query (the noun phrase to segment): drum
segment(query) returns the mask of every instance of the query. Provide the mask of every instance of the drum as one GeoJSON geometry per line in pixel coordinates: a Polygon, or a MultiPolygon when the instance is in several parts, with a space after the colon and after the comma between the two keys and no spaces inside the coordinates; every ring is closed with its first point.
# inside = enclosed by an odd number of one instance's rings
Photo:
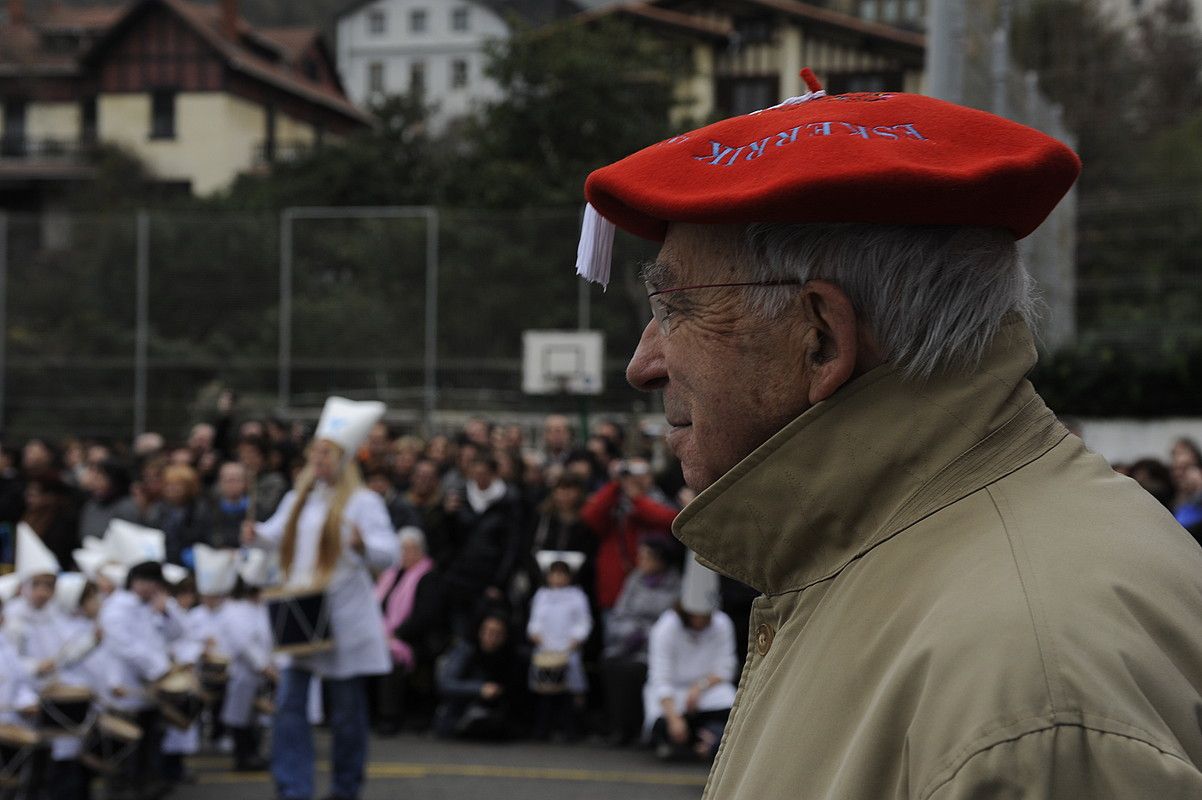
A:
{"type": "Polygon", "coordinates": [[[170,672],[152,685],[152,694],[160,712],[168,723],[181,730],[186,730],[198,719],[206,704],[206,698],[195,674],[190,667],[180,667],[170,672]]]}
{"type": "Polygon", "coordinates": [[[0,725],[0,789],[17,788],[21,785],[23,772],[32,759],[41,742],[38,732],[20,726],[10,725],[0,725]]]}
{"type": "Polygon", "coordinates": [[[142,729],[133,723],[120,717],[109,714],[101,714],[87,733],[79,760],[88,768],[98,773],[111,774],[117,772],[122,762],[134,753],[143,735],[142,729]]]}
{"type": "Polygon", "coordinates": [[[219,694],[223,691],[228,680],[228,670],[230,661],[227,657],[217,654],[206,652],[202,657],[198,667],[200,682],[205,691],[215,695],[219,694]]]}
{"type": "Polygon", "coordinates": [[[70,736],[75,737],[84,735],[92,720],[93,693],[85,687],[62,685],[51,685],[41,692],[39,726],[44,734],[50,736],[70,736]]]}
{"type": "Polygon", "coordinates": [[[533,691],[539,694],[558,694],[564,692],[566,688],[569,653],[557,651],[541,651],[535,653],[532,659],[531,666],[533,675],[532,684],[533,691]]]}
{"type": "Polygon", "coordinates": [[[263,593],[270,618],[275,651],[292,655],[308,655],[332,650],[335,644],[330,622],[330,604],[324,589],[311,589],[300,590],[278,590],[263,593]]]}

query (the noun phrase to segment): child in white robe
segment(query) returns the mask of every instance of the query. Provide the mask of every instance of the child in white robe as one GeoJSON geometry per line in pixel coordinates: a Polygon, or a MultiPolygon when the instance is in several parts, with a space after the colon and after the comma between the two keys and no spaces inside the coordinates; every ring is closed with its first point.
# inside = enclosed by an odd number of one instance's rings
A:
{"type": "Polygon", "coordinates": [[[572,585],[573,570],[565,558],[575,555],[583,562],[583,554],[542,551],[535,556],[542,562],[548,562],[544,568],[547,585],[537,590],[533,598],[526,634],[536,649],[531,675],[531,689],[542,695],[539,699],[535,733],[540,738],[551,731],[553,717],[562,716],[564,731],[569,738],[575,738],[578,714],[583,710],[587,685],[580,650],[592,629],[592,620],[587,597],[579,587],[572,585]],[[540,654],[567,654],[562,690],[572,699],[570,705],[556,714],[556,706],[564,706],[559,693],[546,693],[542,678],[538,675],[540,654]]]}
{"type": "Polygon", "coordinates": [[[230,664],[228,682],[221,710],[221,722],[230,730],[234,744],[234,770],[239,771],[261,771],[269,765],[259,752],[259,729],[255,705],[262,687],[275,673],[272,661],[273,643],[267,609],[258,599],[258,589],[240,581],[234,595],[222,608],[221,619],[230,664]]]}

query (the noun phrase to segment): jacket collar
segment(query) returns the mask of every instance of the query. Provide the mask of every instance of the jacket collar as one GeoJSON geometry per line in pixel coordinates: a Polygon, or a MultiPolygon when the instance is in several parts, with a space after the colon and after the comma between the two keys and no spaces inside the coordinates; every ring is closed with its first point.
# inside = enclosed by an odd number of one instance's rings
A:
{"type": "Polygon", "coordinates": [[[924,517],[993,482],[1046,452],[1067,434],[1024,377],[1037,360],[1032,337],[1025,324],[1015,316],[1004,323],[974,373],[942,373],[924,381],[904,380],[891,365],[872,370],[795,419],[701,494],[675,519],[674,534],[704,563],[769,595],[803,588],[837,574],[849,562],[924,517]]]}

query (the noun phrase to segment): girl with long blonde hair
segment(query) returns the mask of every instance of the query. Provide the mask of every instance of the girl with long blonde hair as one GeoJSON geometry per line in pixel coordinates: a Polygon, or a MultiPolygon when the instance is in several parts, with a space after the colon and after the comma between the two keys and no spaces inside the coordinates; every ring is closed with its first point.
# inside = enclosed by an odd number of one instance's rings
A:
{"type": "Polygon", "coordinates": [[[242,536],[245,544],[278,550],[286,589],[325,591],[335,645],[331,651],[295,657],[281,676],[272,740],[272,769],[278,796],[284,800],[312,800],[315,756],[306,710],[311,677],[323,679],[329,701],[327,717],[333,738],[331,757],[332,797],[357,798],[361,792],[367,753],[368,721],[365,676],[388,674],[391,662],[379,607],[375,600],[373,573],[389,568],[399,558],[399,544],[382,498],[365,488],[353,455],[371,427],[383,414],[383,405],[329,398],[301,474],[272,517],[264,523],[247,523],[242,536]]]}

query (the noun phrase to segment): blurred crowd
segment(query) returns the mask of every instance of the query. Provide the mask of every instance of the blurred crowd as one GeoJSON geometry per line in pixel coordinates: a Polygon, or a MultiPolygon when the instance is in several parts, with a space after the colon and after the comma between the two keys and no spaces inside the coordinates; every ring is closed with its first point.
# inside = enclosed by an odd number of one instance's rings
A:
{"type": "Polygon", "coordinates": [[[1196,441],[1188,438],[1179,438],[1172,446],[1167,463],[1155,458],[1144,458],[1128,464],[1114,464],[1115,470],[1134,479],[1172,513],[1177,521],[1184,527],[1202,544],[1202,451],[1196,441]]]}
{"type": "MultiPolygon", "coordinates": [[[[388,629],[394,670],[371,682],[373,725],[379,736],[411,731],[467,738],[603,739],[616,745],[651,744],[662,758],[707,760],[716,749],[746,647],[752,590],[723,577],[714,604],[682,605],[682,574],[691,558],[670,533],[673,519],[691,498],[675,463],[650,457],[655,438],[607,418],[581,432],[567,416],[552,414],[533,430],[474,417],[456,431],[419,439],[377,422],[355,457],[367,486],[383,498],[401,543],[399,562],[377,576],[376,594],[388,629]]],[[[196,547],[238,548],[245,520],[268,521],[303,467],[309,434],[304,425],[274,419],[242,418],[226,395],[211,419],[194,425],[180,443],[154,432],[138,436],[130,448],[97,440],[28,440],[18,450],[4,446],[0,470],[0,563],[13,563],[13,532],[20,521],[32,528],[67,571],[77,568],[72,557],[89,537],[101,538],[114,518],[163,531],[168,563],[194,569],[196,547]]],[[[181,606],[198,602],[194,585],[185,580],[174,588],[181,606]]]]}

